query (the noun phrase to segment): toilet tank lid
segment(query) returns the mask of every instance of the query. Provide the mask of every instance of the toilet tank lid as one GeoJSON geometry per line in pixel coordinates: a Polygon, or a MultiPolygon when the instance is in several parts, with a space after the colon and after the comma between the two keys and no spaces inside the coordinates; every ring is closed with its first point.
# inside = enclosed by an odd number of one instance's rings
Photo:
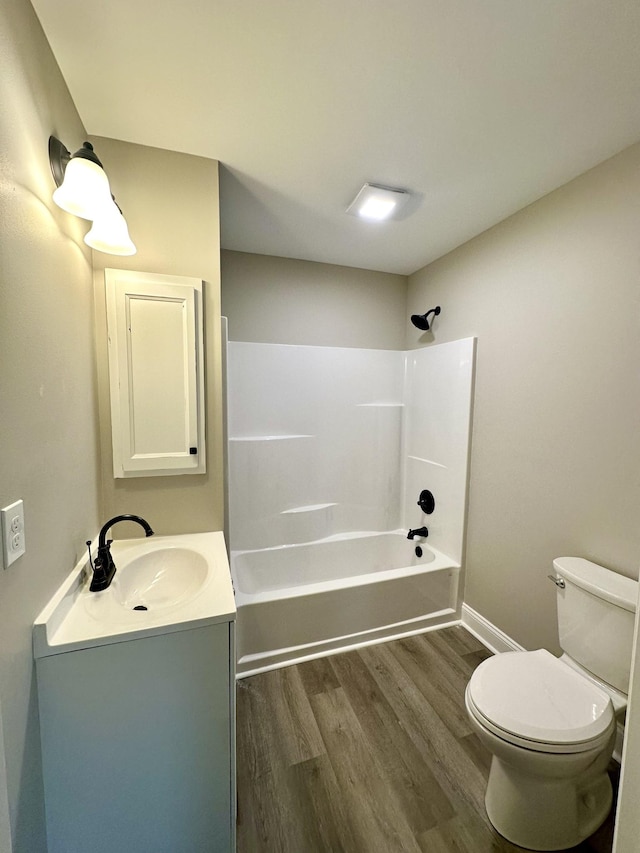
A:
{"type": "Polygon", "coordinates": [[[638,598],[638,581],[634,580],[583,558],[575,557],[559,557],[554,559],[553,564],[555,571],[566,580],[587,591],[628,611],[635,612],[638,598]]]}

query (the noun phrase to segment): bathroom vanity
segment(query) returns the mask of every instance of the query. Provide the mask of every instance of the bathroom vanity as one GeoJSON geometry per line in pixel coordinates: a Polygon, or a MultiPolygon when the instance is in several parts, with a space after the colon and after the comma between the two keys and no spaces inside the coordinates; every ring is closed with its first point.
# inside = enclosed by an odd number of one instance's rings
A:
{"type": "Polygon", "coordinates": [[[235,605],[222,533],[211,533],[113,542],[112,551],[118,570],[110,588],[100,593],[89,593],[86,568],[78,566],[41,614],[34,627],[34,652],[36,659],[49,853],[116,853],[231,853],[235,848],[235,692],[234,643],[235,605]]]}

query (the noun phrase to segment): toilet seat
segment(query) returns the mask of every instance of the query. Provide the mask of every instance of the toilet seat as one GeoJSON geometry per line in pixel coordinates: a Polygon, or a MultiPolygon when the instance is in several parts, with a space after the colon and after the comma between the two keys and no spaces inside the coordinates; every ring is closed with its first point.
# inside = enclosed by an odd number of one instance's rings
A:
{"type": "Polygon", "coordinates": [[[615,718],[611,700],[606,692],[542,648],[533,652],[509,652],[497,655],[484,661],[474,672],[467,688],[467,706],[479,723],[502,739],[524,748],[551,753],[577,753],[597,748],[606,743],[615,727],[615,718]]]}

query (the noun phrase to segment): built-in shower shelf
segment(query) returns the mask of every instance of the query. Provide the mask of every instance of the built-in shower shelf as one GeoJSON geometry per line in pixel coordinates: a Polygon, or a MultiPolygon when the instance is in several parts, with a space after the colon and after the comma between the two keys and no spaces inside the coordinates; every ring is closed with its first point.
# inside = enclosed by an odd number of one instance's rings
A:
{"type": "Polygon", "coordinates": [[[442,463],[436,462],[436,461],[420,457],[413,455],[408,455],[408,459],[428,464],[439,468],[446,469],[448,466],[442,463]]]}
{"type": "Polygon", "coordinates": [[[372,402],[368,403],[364,403],[356,404],[356,407],[381,408],[403,408],[405,404],[401,402],[372,402]]]}
{"type": "Polygon", "coordinates": [[[311,513],[337,506],[337,503],[333,502],[334,503],[326,503],[295,507],[281,512],[281,514],[292,514],[311,513]]]}
{"type": "Polygon", "coordinates": [[[289,435],[267,435],[230,437],[228,441],[235,442],[256,442],[275,441],[301,439],[315,438],[317,436],[310,434],[291,434],[289,435]]]}

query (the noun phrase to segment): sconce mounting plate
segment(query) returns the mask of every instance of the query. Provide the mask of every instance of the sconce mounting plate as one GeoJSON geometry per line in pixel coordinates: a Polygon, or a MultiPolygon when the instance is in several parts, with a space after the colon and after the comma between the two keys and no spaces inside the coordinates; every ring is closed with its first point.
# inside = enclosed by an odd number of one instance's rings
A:
{"type": "Polygon", "coordinates": [[[67,164],[71,158],[71,154],[61,141],[53,136],[49,136],[49,156],[50,164],[55,183],[58,187],[63,183],[65,169],[67,164]]]}

